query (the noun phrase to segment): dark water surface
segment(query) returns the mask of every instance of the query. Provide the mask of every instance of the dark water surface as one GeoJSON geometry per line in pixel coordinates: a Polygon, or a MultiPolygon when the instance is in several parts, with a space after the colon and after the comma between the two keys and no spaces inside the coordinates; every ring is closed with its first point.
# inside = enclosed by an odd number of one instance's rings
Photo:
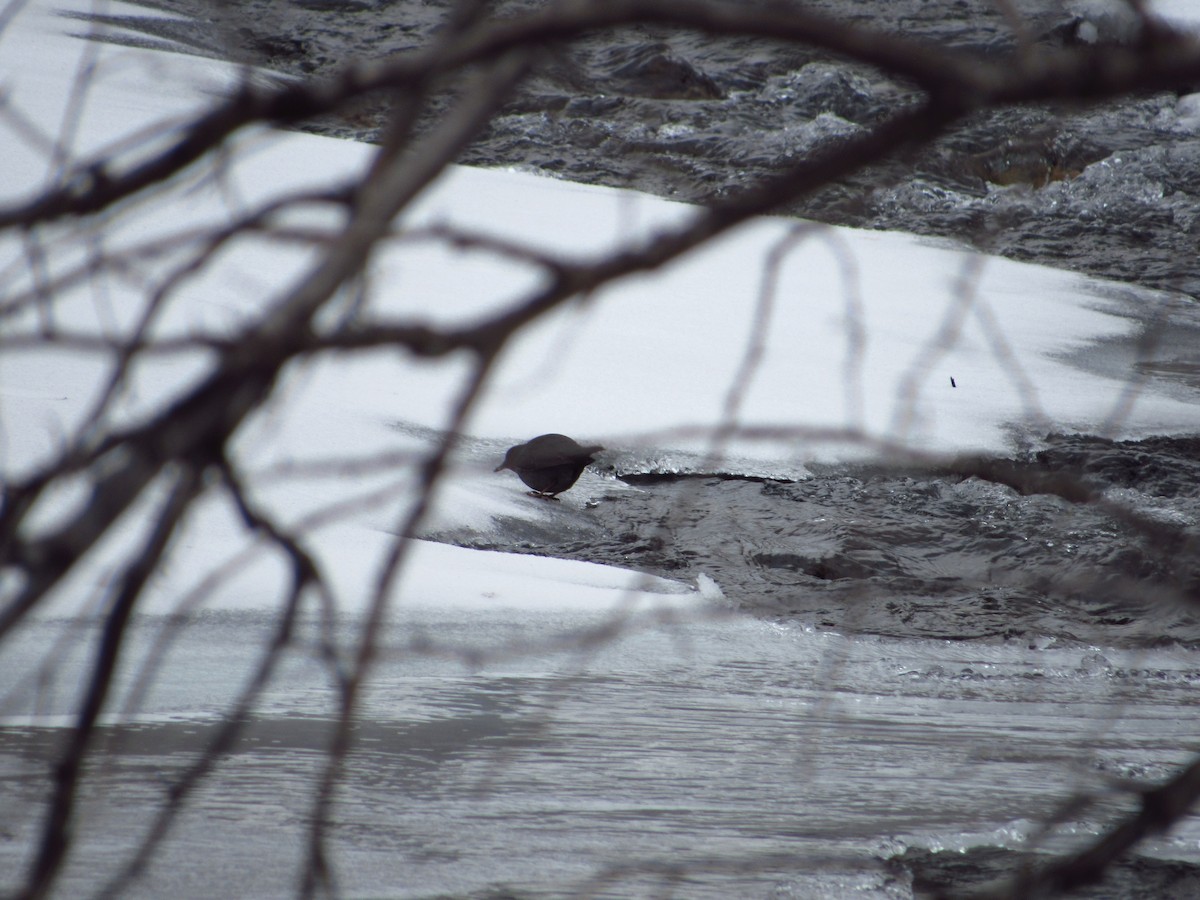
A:
{"type": "MultiPolygon", "coordinates": [[[[926,148],[904,154],[802,200],[783,212],[835,223],[951,237],[994,253],[1200,296],[1200,261],[1195,251],[1200,225],[1200,120],[1180,91],[1132,97],[1092,107],[1023,106],[979,114],[926,148]]],[[[736,37],[722,39],[650,26],[595,34],[547,54],[515,98],[462,160],[477,165],[526,167],[575,181],[624,187],[698,203],[727,194],[791,164],[813,150],[858,134],[908,102],[910,90],[868,68],[829,58],[809,48],[736,37]]],[[[173,18],[109,17],[121,40],[247,61],[290,76],[327,76],[351,59],[371,60],[424,45],[446,20],[451,0],[330,0],[281,4],[271,0],[135,0],[173,18]]],[[[1043,49],[1070,46],[1085,36],[1112,42],[1130,38],[1123,2],[1092,0],[888,0],[811,0],[800,5],[867,27],[994,57],[1016,47],[1016,35],[1000,10],[1007,5],[1020,13],[1025,40],[1043,49]]],[[[363,109],[354,119],[318,122],[317,130],[367,140],[377,136],[382,110],[363,109]]],[[[528,0],[505,0],[488,5],[498,17],[545,6],[528,0]]],[[[430,119],[445,109],[449,98],[435,100],[430,119]]]]}
{"type": "Polygon", "coordinates": [[[1200,560],[1195,551],[1200,515],[1200,438],[1163,438],[1126,442],[1058,434],[991,479],[934,470],[904,470],[885,466],[831,467],[795,483],[713,476],[623,475],[637,490],[595,491],[585,510],[565,503],[539,525],[525,520],[500,522],[490,535],[459,533],[437,537],[466,545],[618,564],[688,581],[707,575],[746,610],[798,619],[815,627],[891,636],[964,640],[1089,643],[1129,646],[1200,641],[1196,604],[1200,591],[1200,560]],[[1068,500],[1051,490],[1020,492],[1011,486],[1034,472],[1051,480],[1059,473],[1111,500],[1114,507],[1068,500]]]}

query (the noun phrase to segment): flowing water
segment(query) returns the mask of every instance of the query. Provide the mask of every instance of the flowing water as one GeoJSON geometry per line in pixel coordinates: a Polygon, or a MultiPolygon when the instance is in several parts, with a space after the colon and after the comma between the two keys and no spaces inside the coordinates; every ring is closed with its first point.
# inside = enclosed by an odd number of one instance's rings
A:
{"type": "Polygon", "coordinates": [[[803,481],[647,474],[637,453],[613,456],[608,462],[634,489],[604,491],[598,478],[585,510],[566,503],[535,527],[524,521],[498,521],[491,529],[430,534],[433,538],[463,545],[617,564],[687,581],[710,577],[746,611],[801,621],[810,626],[896,637],[988,641],[1048,640],[1133,646],[1200,641],[1200,620],[1192,613],[1200,590],[1200,572],[1192,545],[1200,517],[1200,440],[1182,437],[1126,442],[1056,434],[1014,464],[1009,474],[1068,475],[1114,503],[1114,507],[1069,501],[1057,493],[1014,490],[1003,472],[991,479],[939,470],[868,465],[827,467],[803,481]],[[1122,519],[1125,510],[1136,511],[1136,521],[1122,519]]]}
{"type": "MultiPolygon", "coordinates": [[[[599,611],[417,608],[391,627],[328,836],[345,896],[910,897],[937,883],[961,887],[1012,869],[1015,849],[1058,850],[1086,843],[1136,800],[1123,786],[1161,782],[1200,749],[1200,732],[1191,716],[1200,675],[1194,542],[1200,509],[1200,444],[1189,438],[1122,443],[1064,434],[1015,448],[1014,464],[1070,473],[1162,528],[1145,531],[1107,510],[948,471],[843,466],[798,482],[670,475],[646,457],[619,454],[604,463],[623,483],[590,475],[560,503],[485,529],[428,536],[469,546],[614,563],[707,586],[713,603],[583,650],[572,636],[607,621],[599,611]],[[417,632],[459,649],[446,655],[411,639],[417,632]]],[[[980,117],[926,150],[809,197],[791,211],[838,222],[950,236],[1002,253],[1196,295],[1197,127],[1186,98],[1160,93],[1084,110],[1015,109],[980,117]]],[[[550,59],[466,158],[470,163],[522,166],[696,201],[716,197],[876,121],[904,97],[902,86],[803,49],[642,30],[595,36],[550,59]]],[[[337,699],[312,623],[235,744],[189,802],[151,869],[121,896],[290,896],[337,699]]],[[[60,896],[89,896],[116,872],[174,783],[207,744],[272,631],[267,614],[207,614],[189,620],[137,619],[134,659],[150,651],[164,629],[175,635],[171,661],[125,723],[108,726],[87,774],[76,848],[60,896]]],[[[171,19],[114,18],[124,41],[254,60],[287,75],[325,72],[349,56],[397,51],[428,39],[446,4],[399,2],[211,3],[160,0],[171,19]]],[[[3,714],[37,709],[0,730],[0,873],[13,873],[30,845],[72,694],[27,682],[45,648],[71,635],[55,666],[68,685],[96,631],[94,623],[37,622],[0,649],[0,680],[25,685],[3,714]]],[[[822,2],[812,6],[991,55],[1013,44],[995,2],[822,2]]],[[[1147,844],[1089,896],[1196,896],[1200,824],[1194,817],[1147,844]]],[[[1192,328],[1180,331],[1144,372],[1195,396],[1199,361],[1192,328]]],[[[1080,34],[1079,11],[1103,4],[1020,3],[1034,40],[1067,43],[1080,34]]],[[[324,131],[370,138],[375,111],[318,125],[324,131]]],[[[1092,15],[1103,37],[1120,37],[1116,18],[1092,15]]],[[[1105,347],[1107,365],[1135,356],[1105,347]]]]}
{"type": "MultiPolygon", "coordinates": [[[[1200,651],[1179,647],[1152,651],[851,636],[747,616],[677,610],[670,625],[635,630],[586,654],[531,649],[605,620],[605,614],[567,611],[423,609],[388,634],[386,658],[374,677],[329,838],[346,896],[565,896],[910,896],[911,875],[887,860],[911,847],[956,851],[973,846],[1062,848],[1097,832],[1129,799],[1111,788],[1123,779],[1161,779],[1185,761],[1200,740],[1190,713],[1200,675],[1200,651]],[[531,645],[514,656],[469,668],[457,659],[413,652],[408,639],[416,626],[459,648],[531,645]],[[1093,796],[1056,835],[1038,829],[1068,798],[1093,796]]],[[[304,852],[312,783],[321,771],[335,699],[326,670],[299,650],[288,661],[231,751],[191,799],[146,877],[120,896],[287,896],[304,852]]],[[[272,632],[267,614],[202,614],[180,631],[172,659],[130,723],[105,729],[85,783],[76,850],[60,896],[89,896],[114,873],[173,783],[215,735],[221,711],[272,632]]],[[[5,807],[35,809],[44,793],[46,760],[61,742],[62,729],[27,725],[0,729],[5,807]]],[[[1200,862],[1200,822],[1191,822],[1142,849],[1148,856],[1200,862]]],[[[30,625],[22,660],[7,652],[6,679],[77,622],[30,625]]],[[[161,617],[139,620],[132,659],[139,659],[172,624],[161,617]]],[[[9,813],[7,857],[30,836],[31,818],[14,827],[9,813]]],[[[68,712],[63,698],[43,701],[44,716],[68,712]]]]}
{"type": "MultiPolygon", "coordinates": [[[[943,236],[995,253],[1200,296],[1200,262],[1195,251],[1200,193],[1200,105],[1189,84],[1174,91],[1135,96],[1097,106],[1023,106],[978,114],[925,149],[903,154],[802,199],[783,211],[828,222],[943,236]]],[[[532,76],[462,159],[476,165],[525,167],[580,182],[617,186],[699,203],[728,194],[881,121],[909,101],[911,89],[870,69],[829,58],[807,47],[645,27],[592,34],[541,59],[532,76]]],[[[250,62],[290,77],[330,75],[348,59],[376,59],[426,44],[444,23],[452,0],[335,0],[289,3],[266,0],[137,0],[156,15],[99,17],[118,29],[112,40],[250,62]]],[[[1018,43],[1002,11],[1007,6],[1021,15],[1023,41],[1045,49],[1132,39],[1122,0],[807,0],[801,5],[863,26],[993,57],[1018,43]]],[[[315,130],[367,140],[377,137],[385,109],[365,106],[351,117],[316,122],[315,130]]],[[[535,0],[508,0],[488,5],[503,16],[547,5],[535,0]]],[[[435,96],[427,121],[438,117],[453,99],[451,93],[435,96]]]]}

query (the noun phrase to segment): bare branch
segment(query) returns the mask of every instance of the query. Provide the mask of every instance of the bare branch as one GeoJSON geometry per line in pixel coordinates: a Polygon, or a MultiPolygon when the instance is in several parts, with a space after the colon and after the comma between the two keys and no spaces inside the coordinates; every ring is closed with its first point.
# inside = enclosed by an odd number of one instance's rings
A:
{"type": "Polygon", "coordinates": [[[142,549],[132,556],[121,577],[118,589],[108,610],[102,639],[68,745],[56,769],[55,787],[37,855],[32,867],[24,896],[34,900],[48,895],[69,849],[69,828],[79,779],[91,736],[106,700],[119,659],[128,621],[147,581],[158,565],[177,526],[184,516],[199,488],[201,475],[197,468],[185,468],[174,476],[175,483],[142,549]]]}
{"type": "MultiPolygon", "coordinates": [[[[209,744],[172,786],[141,841],[103,892],[115,898],[146,868],[189,798],[233,746],[290,641],[305,600],[315,599],[330,622],[334,600],[311,543],[323,522],[393,503],[402,484],[405,503],[345,661],[331,639],[319,650],[337,688],[339,706],[323,771],[313,787],[300,893],[336,892],[336,864],[326,844],[366,686],[377,664],[395,590],[473,409],[502,349],[545,315],[631,275],[657,270],[759,215],[776,212],[832,182],[943,134],[974,112],[1010,104],[1099,98],[1200,82],[1200,44],[1154,20],[1137,0],[1129,3],[1141,22],[1140,40],[1130,46],[1061,51],[1038,48],[1011,0],[995,0],[1019,40],[1017,51],[1004,59],[947,49],[781,5],[653,0],[579,0],[504,19],[488,17],[488,3],[463,0],[449,24],[423,49],[347,68],[330,81],[268,86],[242,81],[230,97],[185,124],[162,152],[149,152],[152,128],[72,167],[79,113],[92,86],[78,79],[65,128],[53,139],[0,98],[0,115],[14,133],[52,153],[56,180],[33,200],[0,210],[0,229],[11,229],[24,254],[0,272],[0,321],[12,326],[0,341],[6,355],[52,348],[100,355],[109,367],[99,397],[50,461],[5,485],[0,510],[0,562],[14,585],[0,613],[0,639],[5,639],[158,484],[172,486],[142,547],[124,558],[122,577],[50,796],[50,808],[23,896],[47,896],[68,854],[72,813],[89,744],[142,589],[208,475],[216,477],[251,538],[230,563],[205,576],[182,601],[188,610],[255,553],[283,558],[291,572],[271,635],[209,744]],[[545,52],[592,33],[640,24],[761,38],[822,49],[876,68],[904,87],[891,118],[745,189],[695,210],[686,220],[596,258],[571,257],[501,237],[440,225],[410,229],[395,221],[480,134],[545,52]],[[248,418],[274,398],[286,367],[319,354],[351,354],[392,347],[419,359],[466,355],[472,369],[449,413],[449,425],[427,451],[342,455],[279,464],[251,473],[232,456],[248,418]],[[203,163],[199,188],[235,190],[221,175],[240,161],[235,136],[252,124],[296,125],[366,98],[387,100],[391,114],[367,173],[353,184],[273,199],[212,227],[181,229],[114,250],[106,229],[130,221],[137,201],[203,163]],[[515,263],[540,277],[538,286],[469,323],[437,327],[411,317],[375,315],[368,264],[382,246],[426,241],[515,263]],[[240,241],[265,238],[309,247],[312,262],[253,319],[228,333],[155,337],[156,325],[190,280],[208,273],[240,241]],[[289,524],[255,500],[255,488],[277,478],[355,478],[400,466],[405,474],[384,488],[344,492],[337,502],[289,524]],[[113,425],[135,370],[153,358],[203,352],[211,369],[132,425],[113,425]],[[86,329],[70,320],[67,295],[85,285],[106,289],[110,279],[136,283],[140,302],[127,329],[86,329]],[[31,525],[60,485],[86,483],[91,501],[41,530],[31,525]],[[328,228],[294,226],[286,215],[309,204],[333,205],[345,215],[328,228]],[[463,87],[457,104],[422,131],[438,94],[463,87]]],[[[1107,517],[1147,545],[1156,575],[1063,578],[1055,592],[1094,591],[1120,603],[1151,595],[1158,604],[1196,604],[1200,588],[1170,563],[1197,554],[1195,530],[1118,502],[1083,474],[1025,461],[918,453],[901,442],[914,418],[925,375],[973,318],[981,327],[988,349],[1034,420],[1049,427],[1033,385],[979,293],[978,259],[964,266],[940,327],[900,382],[896,417],[886,436],[867,431],[863,377],[867,336],[856,271],[835,237],[825,236],[841,268],[846,326],[845,392],[848,428],[819,429],[788,422],[747,428],[737,420],[768,341],[780,271],[793,248],[821,231],[801,224],[773,247],[765,263],[753,326],[718,425],[638,436],[653,444],[672,434],[706,438],[713,471],[732,441],[767,439],[857,446],[898,465],[919,465],[950,482],[974,477],[1027,494],[1049,494],[1107,517]]],[[[1049,867],[1018,887],[1063,889],[1093,881],[1111,858],[1181,819],[1200,793],[1200,762],[1144,795],[1142,805],[1094,845],[1049,867]]],[[[589,652],[638,627],[678,620],[657,614],[620,617],[546,641],[503,642],[481,649],[418,635],[388,644],[398,654],[448,657],[472,665],[542,651],[589,652]]],[[[650,861],[605,870],[585,887],[603,888],[628,872],[657,872],[671,881],[706,867],[650,861]]],[[[168,634],[143,668],[129,707],[142,702],[172,639],[168,634]]],[[[1144,379],[1131,379],[1111,419],[1116,422],[1143,389],[1144,379]]],[[[754,861],[711,858],[712,869],[735,870],[754,861]]],[[[23,3],[13,0],[0,13],[0,32],[23,3]]],[[[1061,815],[1086,807],[1086,795],[1061,815]]]]}

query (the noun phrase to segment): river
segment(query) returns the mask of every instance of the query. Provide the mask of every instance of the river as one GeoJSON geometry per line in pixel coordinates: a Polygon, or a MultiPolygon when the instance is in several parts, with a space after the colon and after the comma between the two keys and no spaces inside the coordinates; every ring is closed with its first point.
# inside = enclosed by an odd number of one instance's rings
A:
{"type": "MultiPolygon", "coordinates": [[[[474,668],[407,649],[413,626],[465,648],[544,643],[602,621],[599,611],[413,611],[385,640],[386,658],[375,674],[329,837],[344,896],[600,896],[910,897],[912,875],[887,860],[912,848],[951,851],[967,884],[989,871],[956,852],[981,846],[1062,849],[1100,828],[1129,801],[1110,787],[1123,779],[1159,780],[1189,758],[1197,739],[1190,712],[1200,674],[1200,652],[1190,647],[1130,650],[1021,641],[990,643],[881,638],[827,631],[750,616],[679,611],[668,627],[638,629],[589,653],[528,650],[474,668]],[[1038,830],[1069,798],[1095,798],[1054,835],[1038,830]]],[[[147,875],[119,894],[126,897],[289,896],[305,846],[312,783],[321,770],[336,702],[327,674],[302,638],[230,753],[191,798],[147,875]]],[[[178,633],[169,664],[128,724],[106,728],[85,782],[77,830],[80,840],[60,888],[61,896],[89,896],[112,875],[146,831],[167,786],[199,757],[274,626],[266,613],[201,614],[178,633]]],[[[36,804],[44,788],[44,760],[62,736],[61,728],[25,726],[0,729],[6,804],[36,804]]],[[[1200,862],[1200,823],[1190,823],[1141,849],[1147,857],[1200,862]]],[[[68,629],[80,646],[78,622],[43,622],[22,635],[26,658],[8,658],[7,678],[68,629]]],[[[144,617],[135,626],[131,660],[140,660],[173,625],[165,618],[144,617]]],[[[1130,896],[1122,882],[1106,896],[1130,896]]]]}
{"type": "MultiPolygon", "coordinates": [[[[1017,850],[1062,851],[1093,839],[1135,800],[1121,785],[1160,783],[1200,749],[1192,713],[1200,661],[1194,556],[1178,556],[1200,518],[1200,446],[1189,437],[1121,443],[1090,435],[1038,436],[1013,452],[1016,463],[1079,474],[1108,496],[1173,529],[1180,544],[1163,543],[1101,509],[948,472],[876,465],[819,469],[805,482],[669,475],[643,457],[618,459],[611,472],[635,487],[559,508],[541,532],[516,522],[428,537],[461,545],[615,564],[686,582],[714,578],[726,601],[685,611],[588,651],[552,649],[605,614],[571,609],[413,610],[388,633],[328,836],[344,896],[913,897],[937,883],[957,890],[1013,868],[1017,850]],[[439,655],[413,650],[414,629],[480,652],[439,655]],[[499,642],[521,648],[509,658],[487,658],[499,642]]],[[[1194,249],[1200,144],[1180,96],[1164,93],[1081,110],[1007,110],[975,120],[921,153],[834,186],[787,211],[833,222],[953,237],[1001,253],[1197,297],[1200,269],[1194,249]]],[[[804,50],[646,31],[593,37],[545,65],[465,159],[481,165],[513,165],[700,202],[724,194],[814,147],[869,126],[895,104],[899,87],[869,72],[804,50]]],[[[190,800],[147,873],[121,897],[292,896],[305,847],[313,781],[320,771],[337,702],[311,623],[232,749],[190,800]]],[[[124,724],[106,726],[85,780],[76,846],[59,895],[90,896],[115,874],[177,777],[199,756],[268,640],[274,619],[266,613],[202,613],[184,624],[151,615],[135,620],[133,659],[146,656],[165,631],[175,635],[171,661],[124,724]]],[[[322,74],[353,53],[399,50],[426,39],[446,4],[161,2],[145,4],[173,18],[120,18],[126,41],[251,60],[289,75],[322,74]]],[[[996,3],[829,1],[812,5],[989,54],[1012,46],[996,3]]],[[[1194,817],[1150,843],[1087,897],[1190,896],[1200,891],[1200,823],[1194,817]]],[[[2,805],[33,810],[44,800],[46,761],[61,740],[69,697],[39,700],[40,718],[0,727],[2,805]]],[[[0,663],[4,680],[35,672],[42,648],[67,640],[58,675],[69,680],[98,631],[94,622],[30,622],[0,663]]],[[[1070,4],[1021,4],[1039,41],[1070,42],[1082,21],[1070,4]]],[[[1200,389],[1193,327],[1175,336],[1173,367],[1160,372],[1190,397],[1200,389]]],[[[11,862],[35,839],[33,815],[4,820],[0,852],[11,862]]],[[[375,133],[367,120],[320,122],[319,130],[367,139],[375,133]]]]}

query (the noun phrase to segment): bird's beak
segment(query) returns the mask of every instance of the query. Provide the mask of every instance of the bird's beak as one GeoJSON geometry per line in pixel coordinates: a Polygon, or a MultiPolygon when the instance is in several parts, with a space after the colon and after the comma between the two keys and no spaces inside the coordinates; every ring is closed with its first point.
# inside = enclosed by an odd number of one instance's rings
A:
{"type": "Polygon", "coordinates": [[[501,463],[500,465],[496,467],[493,471],[495,472],[499,472],[503,470],[507,467],[505,463],[501,463]]]}

